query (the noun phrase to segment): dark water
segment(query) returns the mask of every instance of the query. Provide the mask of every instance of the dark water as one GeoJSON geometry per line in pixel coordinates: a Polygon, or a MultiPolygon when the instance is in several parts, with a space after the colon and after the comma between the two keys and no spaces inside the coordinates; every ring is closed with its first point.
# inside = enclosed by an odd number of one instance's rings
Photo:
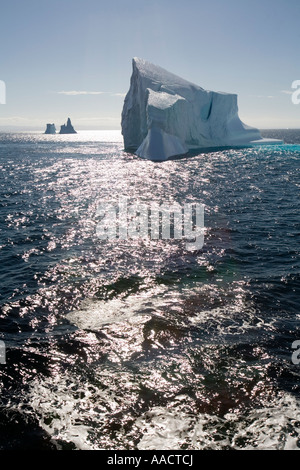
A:
{"type": "Polygon", "coordinates": [[[300,447],[300,365],[292,363],[293,341],[300,340],[299,311],[300,265],[299,256],[299,177],[300,131],[264,131],[263,136],[285,138],[286,145],[214,152],[162,163],[144,161],[124,152],[119,133],[83,132],[75,136],[44,136],[37,133],[0,135],[0,306],[0,338],[6,346],[6,364],[0,364],[0,449],[255,449],[296,449],[300,447]],[[115,201],[120,195],[145,202],[202,202],[205,206],[205,243],[201,251],[187,251],[184,240],[99,240],[96,235],[96,209],[101,201],[115,201]]]}

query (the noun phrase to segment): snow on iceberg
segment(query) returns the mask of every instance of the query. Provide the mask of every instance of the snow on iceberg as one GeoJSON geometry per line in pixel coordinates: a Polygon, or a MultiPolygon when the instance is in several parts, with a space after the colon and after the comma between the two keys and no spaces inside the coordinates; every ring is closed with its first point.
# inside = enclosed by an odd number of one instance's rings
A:
{"type": "Polygon", "coordinates": [[[247,126],[241,121],[238,115],[237,95],[218,92],[208,91],[173,74],[158,66],[139,58],[134,58],[130,87],[125,99],[122,114],[122,131],[125,149],[143,158],[162,161],[174,156],[186,154],[189,150],[205,148],[249,146],[260,144],[282,143],[281,141],[263,139],[258,129],[247,126]]]}

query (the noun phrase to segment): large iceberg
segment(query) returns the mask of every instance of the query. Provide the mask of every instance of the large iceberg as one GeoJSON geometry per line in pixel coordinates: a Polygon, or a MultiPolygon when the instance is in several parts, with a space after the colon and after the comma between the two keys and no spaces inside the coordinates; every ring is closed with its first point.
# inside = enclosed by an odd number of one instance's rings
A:
{"type": "Polygon", "coordinates": [[[174,156],[186,154],[190,150],[209,148],[250,146],[262,143],[280,143],[280,141],[262,139],[261,135],[258,129],[245,125],[240,119],[238,115],[237,95],[219,92],[208,91],[171,73],[162,68],[142,59],[134,58],[130,87],[125,99],[122,114],[122,131],[125,149],[143,158],[162,161],[174,156]]]}

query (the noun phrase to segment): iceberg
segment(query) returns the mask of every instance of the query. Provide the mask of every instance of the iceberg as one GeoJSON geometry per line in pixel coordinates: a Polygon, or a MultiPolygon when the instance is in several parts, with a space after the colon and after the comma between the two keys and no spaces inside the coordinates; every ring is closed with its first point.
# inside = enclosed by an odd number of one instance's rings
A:
{"type": "Polygon", "coordinates": [[[75,134],[77,133],[71,123],[70,117],[69,119],[68,117],[67,124],[62,125],[60,130],[60,134],[75,134]]]}
{"type": "Polygon", "coordinates": [[[263,144],[278,144],[283,142],[273,139],[263,139],[258,129],[246,125],[240,119],[238,113],[237,94],[232,94],[205,90],[201,87],[179,77],[154,64],[139,58],[133,58],[132,64],[133,68],[130,84],[130,88],[124,100],[121,123],[125,150],[132,152],[143,158],[158,161],[166,160],[171,157],[183,155],[193,150],[200,149],[209,149],[223,147],[244,147],[263,144]]]}
{"type": "Polygon", "coordinates": [[[50,124],[50,123],[46,125],[45,135],[46,134],[56,134],[56,128],[54,123],[50,124]]]}

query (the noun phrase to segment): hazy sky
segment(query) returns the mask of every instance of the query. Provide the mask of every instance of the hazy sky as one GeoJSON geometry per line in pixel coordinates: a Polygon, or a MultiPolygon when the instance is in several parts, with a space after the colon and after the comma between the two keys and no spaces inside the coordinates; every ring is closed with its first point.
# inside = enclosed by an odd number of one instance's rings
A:
{"type": "Polygon", "coordinates": [[[53,121],[58,128],[70,116],[76,129],[119,129],[124,95],[128,90],[132,67],[132,57],[142,57],[209,90],[238,93],[240,116],[247,124],[262,128],[285,127],[300,127],[300,105],[293,104],[291,98],[291,85],[294,80],[300,80],[299,54],[300,50],[300,0],[105,0],[0,0],[0,80],[5,81],[7,89],[6,104],[0,106],[0,126],[16,125],[38,129],[53,121]]]}

